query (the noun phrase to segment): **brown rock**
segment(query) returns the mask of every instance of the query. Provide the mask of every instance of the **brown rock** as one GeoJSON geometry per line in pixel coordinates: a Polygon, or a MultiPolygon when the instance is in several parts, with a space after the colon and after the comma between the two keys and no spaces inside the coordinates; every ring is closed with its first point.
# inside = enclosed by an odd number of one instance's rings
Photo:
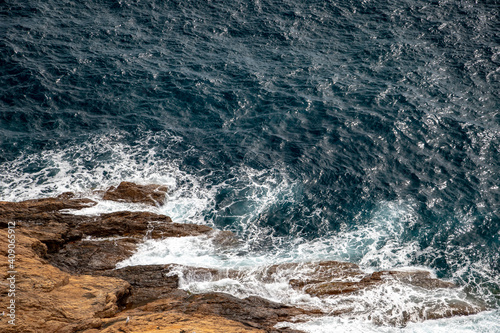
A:
{"type": "Polygon", "coordinates": [[[205,225],[172,223],[171,217],[147,212],[114,212],[93,217],[89,217],[78,224],[75,229],[82,234],[87,236],[100,237],[122,236],[127,237],[151,238],[155,239],[169,237],[195,236],[210,233],[213,229],[205,225]]]}
{"type": "MultiPolygon", "coordinates": [[[[308,277],[301,279],[292,279],[288,282],[293,288],[300,289],[313,296],[323,297],[360,292],[388,283],[399,283],[429,290],[441,288],[456,288],[455,284],[432,277],[430,272],[421,270],[403,271],[383,271],[366,274],[361,271],[357,265],[331,261],[327,262],[278,265],[272,268],[273,274],[282,274],[284,270],[292,270],[300,266],[302,275],[305,271],[308,277]],[[311,269],[307,274],[307,268],[311,269]]],[[[417,304],[407,311],[399,313],[400,309],[386,309],[387,313],[380,313],[371,317],[375,324],[400,326],[404,326],[411,321],[420,321],[428,319],[436,319],[450,317],[458,315],[470,315],[486,310],[485,305],[473,299],[467,301],[448,299],[435,302],[431,300],[417,304]]],[[[338,315],[351,313],[356,307],[355,301],[350,308],[345,302],[338,310],[330,313],[338,315]]],[[[352,299],[345,300],[352,303],[352,299]]]]}
{"type": "MultiPolygon", "coordinates": [[[[99,327],[103,318],[110,317],[116,314],[120,309],[120,304],[129,293],[130,285],[125,281],[110,277],[76,276],[63,272],[49,264],[38,256],[37,251],[45,246],[38,240],[16,232],[16,255],[14,264],[16,273],[6,273],[12,269],[5,260],[0,261],[0,268],[2,281],[6,281],[7,276],[15,275],[15,297],[8,297],[9,286],[4,283],[0,283],[0,304],[8,304],[12,298],[16,302],[16,326],[12,326],[2,319],[0,323],[0,331],[5,332],[73,332],[79,329],[99,327]]],[[[0,257],[7,258],[7,240],[8,231],[4,229],[0,231],[0,257]]]]}
{"type": "Polygon", "coordinates": [[[154,326],[146,326],[149,319],[149,325],[154,324],[167,332],[178,332],[173,329],[184,330],[189,333],[193,330],[203,332],[297,332],[287,329],[274,329],[273,326],[280,321],[293,321],[296,316],[305,314],[315,316],[323,313],[319,311],[308,311],[271,302],[258,297],[252,297],[241,299],[222,293],[212,293],[189,295],[184,291],[169,298],[158,300],[124,312],[120,316],[121,321],[107,320],[105,332],[116,332],[120,329],[130,329],[130,332],[141,332],[154,326]],[[131,320],[127,326],[124,322],[127,317],[131,320]]]}
{"type": "MultiPolygon", "coordinates": [[[[290,285],[297,289],[301,289],[314,296],[323,297],[346,294],[369,289],[385,283],[401,283],[431,290],[437,288],[454,288],[452,283],[433,278],[428,271],[385,271],[367,274],[360,270],[358,266],[354,264],[334,261],[324,261],[315,263],[289,263],[271,266],[263,269],[257,276],[261,281],[269,283],[280,279],[284,276],[294,276],[296,271],[307,277],[300,279],[289,279],[290,285]]],[[[267,312],[265,319],[258,319],[262,310],[246,303],[234,303],[232,299],[226,299],[226,294],[201,294],[208,298],[199,299],[197,295],[182,299],[177,299],[178,304],[170,300],[168,309],[185,312],[193,311],[225,316],[225,311],[229,311],[232,315],[229,319],[240,321],[263,330],[263,326],[255,326],[254,322],[263,322],[268,323],[278,317],[272,317],[273,302],[265,304],[263,312],[267,312]],[[251,314],[244,312],[239,306],[251,309],[251,314]],[[219,300],[224,297],[224,301],[219,300]]],[[[451,300],[444,303],[436,304],[425,302],[402,314],[390,313],[373,318],[374,322],[381,324],[388,324],[397,326],[404,325],[409,321],[415,321],[476,313],[486,308],[472,300],[468,302],[457,300],[451,300]]],[[[191,281],[215,281],[227,278],[238,279],[244,278],[246,272],[238,270],[223,270],[175,265],[166,265],[159,268],[144,266],[140,270],[161,269],[164,275],[170,276],[175,272],[181,272],[184,277],[191,281]]],[[[349,314],[355,310],[357,304],[353,303],[352,306],[342,306],[337,309],[329,310],[329,315],[338,315],[349,314]]],[[[142,304],[138,298],[129,303],[132,308],[142,304]]],[[[162,292],[162,297],[171,298],[172,294],[167,291],[162,292]]],[[[134,283],[125,276],[120,276],[137,287],[142,283],[134,283]]],[[[137,274],[139,279],[148,274],[137,274]]],[[[162,309],[157,311],[166,311],[167,307],[162,309]]],[[[257,298],[259,302],[267,301],[257,298]]],[[[280,317],[280,321],[286,320],[280,317]]]]}
{"type": "MultiPolygon", "coordinates": [[[[314,281],[314,283],[307,283],[304,288],[305,292],[313,296],[323,297],[326,296],[344,294],[354,292],[372,286],[372,284],[362,284],[355,282],[350,282],[338,281],[334,282],[318,283],[318,281],[314,281]]],[[[297,283],[291,283],[292,286],[296,288],[299,286],[297,283]]]]}
{"type": "Polygon", "coordinates": [[[485,311],[486,307],[482,305],[468,303],[464,301],[458,300],[447,300],[445,304],[435,304],[427,308],[422,310],[422,314],[421,318],[424,320],[429,320],[436,319],[447,318],[455,316],[461,316],[472,315],[477,313],[481,311],[485,311]]]}
{"type": "Polygon", "coordinates": [[[34,214],[35,213],[55,211],[63,209],[81,209],[91,207],[97,204],[95,201],[84,198],[75,198],[75,194],[71,192],[66,192],[54,198],[47,198],[28,200],[20,202],[10,202],[0,201],[0,211],[3,217],[6,217],[5,213],[13,213],[14,215],[20,212],[21,214],[28,213],[34,214]]]}
{"type": "Polygon", "coordinates": [[[9,203],[3,202],[0,206],[7,215],[0,218],[4,223],[4,228],[9,222],[17,224],[18,231],[30,237],[37,238],[47,246],[45,254],[49,254],[50,261],[59,268],[69,272],[90,274],[96,271],[113,269],[117,263],[129,257],[135,250],[138,243],[145,238],[153,238],[195,236],[212,232],[210,227],[202,225],[172,223],[170,217],[148,212],[117,212],[95,216],[81,216],[61,213],[56,209],[71,207],[84,207],[79,204],[87,205],[87,201],[83,199],[73,200],[66,197],[49,199],[31,200],[19,203],[9,203]],[[112,239],[96,239],[94,237],[108,238],[112,239]],[[94,236],[89,240],[87,236],[94,236]]]}
{"type": "Polygon", "coordinates": [[[27,236],[35,238],[44,243],[47,247],[48,253],[57,252],[64,244],[73,239],[81,238],[81,235],[76,233],[74,229],[71,229],[69,225],[65,223],[61,223],[57,221],[59,219],[55,216],[60,214],[53,214],[53,220],[48,219],[43,222],[39,221],[36,222],[32,221],[28,222],[22,221],[18,221],[16,224],[20,227],[26,227],[30,224],[31,228],[22,228],[19,230],[27,235],[27,236]],[[71,230],[71,236],[69,234],[71,230]]]}
{"type": "MultiPolygon", "coordinates": [[[[87,236],[100,237],[122,236],[127,237],[144,237],[149,230],[152,235],[155,227],[153,226],[158,226],[160,228],[172,222],[171,218],[167,216],[146,212],[131,212],[126,211],[122,212],[116,212],[104,214],[92,217],[88,217],[80,222],[74,227],[82,234],[87,236]],[[154,224],[153,222],[159,222],[154,224]]],[[[155,238],[159,238],[156,232],[155,234],[155,238]]]]}
{"type": "MultiPolygon", "coordinates": [[[[132,288],[126,306],[135,311],[127,311],[128,316],[135,318],[142,326],[147,317],[150,321],[150,313],[162,313],[162,315],[176,313],[181,313],[199,318],[212,317],[222,317],[235,322],[243,323],[245,328],[264,329],[268,332],[293,332],[285,329],[277,330],[271,328],[277,323],[284,320],[291,321],[298,315],[310,315],[315,316],[323,313],[317,310],[309,311],[284,305],[266,300],[259,297],[249,297],[243,300],[223,293],[209,293],[192,295],[185,291],[177,289],[179,280],[175,272],[180,271],[191,279],[198,279],[206,280],[212,278],[216,279],[237,275],[236,271],[228,271],[222,272],[215,269],[201,268],[176,265],[150,265],[127,267],[102,273],[103,275],[122,278],[131,284],[132,288]]],[[[108,323],[113,327],[123,327],[123,321],[108,323]]],[[[207,332],[214,330],[218,326],[206,326],[207,332]]],[[[159,323],[163,328],[166,323],[159,323]]]]}
{"type": "MultiPolygon", "coordinates": [[[[60,212],[61,209],[72,209],[83,208],[95,203],[82,199],[73,199],[73,194],[66,194],[56,198],[31,200],[20,203],[0,203],[2,227],[15,221],[17,242],[17,288],[23,291],[19,299],[16,315],[22,319],[15,328],[0,323],[0,330],[7,332],[49,332],[104,331],[108,332],[153,330],[169,332],[192,328],[200,332],[264,332],[254,327],[272,327],[278,318],[288,318],[295,313],[302,314],[303,310],[283,306],[257,298],[241,300],[228,295],[218,294],[193,297],[186,292],[178,289],[178,277],[173,273],[174,265],[165,265],[128,267],[114,270],[116,263],[130,256],[144,236],[153,238],[208,234],[217,237],[208,226],[173,223],[167,216],[144,212],[120,212],[95,216],[77,216],[60,212]],[[133,320],[126,324],[126,316],[116,314],[126,306],[134,309],[133,320]],[[151,313],[155,302],[161,302],[163,309],[151,313]],[[86,273],[106,276],[73,275],[66,272],[86,273]],[[53,263],[67,271],[63,272],[42,258],[47,258],[53,263]],[[272,316],[265,310],[266,306],[272,306],[272,316]],[[256,322],[263,317],[267,322],[256,322]],[[216,304],[212,310],[211,303],[216,304]],[[244,324],[237,320],[245,320],[244,324]]],[[[230,273],[215,270],[187,267],[186,271],[193,276],[210,275],[222,276],[230,273]]],[[[214,242],[226,247],[236,241],[231,232],[222,232],[214,242]]],[[[2,229],[0,247],[5,250],[8,230],[2,229]]],[[[1,284],[0,301],[7,301],[6,284],[1,284]]],[[[2,263],[2,271],[7,271],[7,263],[2,263]]],[[[285,330],[265,329],[269,332],[285,330]]],[[[5,257],[8,253],[0,252],[5,257]]]]}
{"type": "Polygon", "coordinates": [[[24,201],[22,202],[10,202],[0,201],[0,227],[6,227],[6,222],[10,221],[23,220],[25,221],[41,219],[50,219],[52,213],[64,209],[81,209],[90,207],[96,205],[97,203],[89,199],[74,199],[74,194],[70,192],[62,194],[55,198],[48,198],[24,201]]]}
{"type": "Polygon", "coordinates": [[[113,239],[84,239],[68,243],[58,252],[48,256],[49,262],[55,266],[67,272],[81,274],[99,274],[103,271],[114,269],[117,263],[126,259],[132,255],[141,239],[133,238],[115,238],[113,239]]]}
{"type": "Polygon", "coordinates": [[[24,202],[0,202],[0,227],[6,228],[9,222],[14,223],[18,226],[29,228],[28,236],[37,238],[47,245],[49,253],[57,251],[63,244],[70,240],[77,239],[82,236],[72,229],[77,224],[86,217],[76,216],[58,212],[63,209],[80,209],[93,206],[97,203],[88,199],[74,199],[74,194],[70,192],[66,192],[55,198],[50,198],[22,201],[24,202]]]}
{"type": "Polygon", "coordinates": [[[158,299],[169,297],[173,291],[177,289],[179,284],[179,277],[172,273],[172,265],[147,265],[145,266],[132,266],[114,270],[103,272],[102,275],[123,279],[131,284],[132,288],[131,294],[126,303],[127,308],[136,307],[158,299]]]}
{"type": "MultiPolygon", "coordinates": [[[[93,274],[115,268],[117,263],[131,256],[136,249],[137,245],[146,238],[152,238],[156,239],[170,237],[195,236],[212,233],[212,228],[202,225],[172,223],[170,217],[147,212],[116,212],[92,217],[81,217],[75,222],[74,216],[61,216],[60,222],[69,219],[69,225],[73,225],[71,233],[73,241],[65,243],[69,238],[67,232],[64,238],[56,239],[64,244],[59,246],[57,251],[52,251],[49,260],[55,266],[68,272],[83,274],[93,274]]],[[[31,233],[36,237],[45,236],[37,231],[31,233]]],[[[41,241],[47,241],[45,237],[41,237],[41,241]]],[[[52,234],[51,242],[56,237],[52,234]]]]}
{"type": "Polygon", "coordinates": [[[329,281],[336,280],[340,281],[360,279],[364,277],[365,273],[355,264],[346,262],[332,261],[322,261],[320,262],[292,263],[279,264],[271,266],[262,272],[262,278],[266,281],[274,278],[274,276],[286,275],[293,276],[295,271],[299,271],[307,275],[307,278],[300,280],[290,280],[296,287],[303,287],[304,285],[329,281]]]}
{"type": "MultiPolygon", "coordinates": [[[[199,332],[266,332],[279,331],[271,329],[277,320],[284,318],[288,320],[292,315],[304,313],[303,310],[288,307],[257,298],[242,300],[223,294],[190,295],[186,292],[176,289],[177,283],[175,276],[169,276],[170,266],[128,267],[108,274],[129,279],[133,285],[117,278],[105,276],[75,276],[61,271],[39,258],[33,249],[45,246],[39,241],[20,234],[17,239],[16,255],[16,288],[22,291],[16,299],[16,326],[12,327],[4,321],[0,321],[0,332],[74,332],[87,330],[99,332],[145,332],[149,331],[172,332],[195,330],[199,332]],[[125,312],[120,312],[132,288],[139,290],[149,289],[151,299],[155,288],[164,290],[164,299],[147,302],[144,298],[145,305],[125,312]],[[262,330],[254,326],[267,328],[262,330]],[[266,311],[268,305],[270,310],[266,311]]],[[[0,230],[0,255],[5,256],[7,230],[0,230]]],[[[0,304],[8,304],[7,287],[1,283],[0,296],[0,304]]],[[[1,262],[2,273],[7,271],[6,263],[1,262]]],[[[162,294],[157,292],[156,298],[162,294]]]]}
{"type": "Polygon", "coordinates": [[[189,296],[182,301],[176,304],[175,309],[178,309],[185,313],[197,313],[215,315],[238,321],[248,326],[256,328],[269,330],[280,321],[293,321],[293,318],[300,315],[319,315],[324,314],[318,310],[309,311],[273,302],[259,297],[253,296],[242,299],[223,293],[207,293],[205,294],[198,294],[189,296]]]}
{"type": "Polygon", "coordinates": [[[81,216],[56,212],[48,212],[48,213],[20,216],[17,220],[16,224],[27,228],[30,236],[39,239],[47,245],[49,253],[57,252],[64,244],[70,241],[78,240],[85,236],[100,237],[111,237],[115,236],[141,238],[145,237],[154,239],[168,237],[196,236],[203,234],[207,234],[213,230],[209,227],[204,225],[172,223],[171,217],[147,212],[117,212],[93,216],[81,216]]]}
{"type": "Polygon", "coordinates": [[[187,314],[175,311],[161,312],[156,313],[136,309],[121,313],[118,317],[108,320],[103,326],[101,330],[92,332],[88,330],[88,333],[96,333],[100,332],[105,333],[129,332],[158,333],[190,333],[194,332],[201,333],[267,333],[267,331],[249,327],[237,321],[227,319],[223,317],[207,315],[187,314]],[[129,322],[127,324],[127,318],[129,318],[129,322]]]}
{"type": "Polygon", "coordinates": [[[301,273],[306,275],[307,277],[300,279],[293,279],[289,280],[290,285],[297,289],[302,289],[311,295],[320,297],[354,292],[362,289],[366,289],[390,281],[397,281],[426,289],[445,288],[450,288],[457,287],[453,283],[433,278],[428,271],[415,270],[411,271],[382,271],[369,274],[364,273],[356,264],[333,261],[325,261],[314,263],[291,263],[276,265],[272,266],[264,272],[262,277],[264,280],[272,278],[276,274],[281,275],[286,274],[293,275],[293,271],[300,269],[301,273]]]}
{"type": "Polygon", "coordinates": [[[104,194],[103,199],[106,200],[120,201],[136,203],[141,203],[156,206],[160,206],[164,203],[168,189],[166,186],[153,184],[149,185],[139,185],[129,182],[121,182],[118,187],[110,187],[104,194]]]}
{"type": "MultiPolygon", "coordinates": [[[[94,216],[77,216],[61,212],[62,209],[79,209],[95,205],[93,201],[86,199],[76,199],[73,193],[67,193],[55,198],[32,200],[16,203],[0,202],[0,228],[16,223],[16,288],[23,291],[16,300],[16,315],[24,320],[14,329],[0,321],[0,331],[11,332],[74,332],[78,331],[97,332],[177,332],[194,330],[198,332],[295,332],[289,328],[273,329],[277,322],[298,321],[297,316],[313,316],[324,315],[320,310],[305,310],[276,303],[257,297],[241,299],[222,293],[208,293],[193,295],[178,288],[179,280],[176,272],[180,272],[191,281],[214,281],[226,278],[243,279],[246,272],[238,270],[222,270],[174,265],[137,266],[114,269],[117,263],[129,257],[143,239],[200,235],[208,234],[219,250],[238,244],[236,237],[229,231],[215,232],[207,226],[173,223],[168,216],[145,212],[119,212],[94,216]],[[68,273],[89,274],[93,275],[72,275],[68,273]]],[[[355,264],[332,261],[308,263],[290,263],[263,267],[256,278],[268,283],[288,277],[290,285],[314,296],[323,297],[353,293],[385,284],[399,283],[429,290],[456,287],[452,283],[433,278],[428,271],[384,271],[366,274],[355,264]],[[293,278],[299,271],[302,278],[293,278]]],[[[484,310],[485,306],[460,300],[447,300],[438,304],[425,302],[406,313],[390,312],[374,316],[372,321],[383,324],[404,325],[410,321],[471,314],[484,310]]],[[[167,189],[157,185],[141,186],[125,182],[104,194],[120,200],[157,204],[163,201],[167,189]],[[158,197],[148,193],[164,193],[158,197]]],[[[7,229],[0,231],[0,257],[7,257],[7,229]]],[[[356,304],[351,307],[344,305],[337,311],[329,312],[330,316],[355,312],[356,304]]],[[[0,282],[0,303],[8,302],[8,285],[0,282]]],[[[7,272],[7,262],[1,261],[1,272],[7,272]]]]}

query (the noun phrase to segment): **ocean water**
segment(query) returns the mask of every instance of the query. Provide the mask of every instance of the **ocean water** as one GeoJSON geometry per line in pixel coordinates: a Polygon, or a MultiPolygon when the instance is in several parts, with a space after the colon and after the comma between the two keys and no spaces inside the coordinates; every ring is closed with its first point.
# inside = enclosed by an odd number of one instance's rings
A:
{"type": "Polygon", "coordinates": [[[122,266],[149,263],[168,263],[241,270],[239,278],[199,280],[180,270],[182,287],[193,292],[222,291],[241,297],[256,295],[289,304],[332,311],[353,306],[349,315],[319,317],[302,323],[281,323],[309,332],[500,332],[500,3],[496,1],[343,0],[335,1],[207,1],[58,0],[8,1],[0,3],[0,200],[14,201],[51,196],[70,190],[94,198],[93,191],[126,181],[169,185],[167,204],[161,208],[101,201],[98,205],[74,214],[97,214],[110,211],[148,209],[171,216],[175,222],[206,224],[220,230],[232,230],[242,242],[237,247],[221,249],[202,236],[146,242],[122,266]],[[366,271],[416,268],[428,270],[435,276],[458,284],[458,290],[427,291],[400,285],[385,285],[358,295],[320,299],[290,288],[287,280],[307,273],[307,269],[285,272],[268,282],[258,278],[268,266],[281,263],[304,263],[320,260],[342,260],[358,264],[366,271]],[[400,318],[430,307],[472,300],[488,309],[478,315],[426,321],[418,314],[406,325],[400,318]]]}

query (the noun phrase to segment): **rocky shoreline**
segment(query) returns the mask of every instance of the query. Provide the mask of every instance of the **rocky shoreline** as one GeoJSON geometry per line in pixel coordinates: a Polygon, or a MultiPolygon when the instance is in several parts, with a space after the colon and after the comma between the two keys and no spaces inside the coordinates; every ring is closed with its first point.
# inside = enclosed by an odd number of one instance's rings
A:
{"type": "MultiPolygon", "coordinates": [[[[308,318],[324,315],[319,309],[303,309],[273,302],[254,296],[242,299],[223,293],[208,293],[192,294],[179,288],[179,271],[203,279],[219,280],[228,277],[237,279],[242,272],[175,265],[152,265],[127,267],[116,269],[116,264],[132,255],[139,244],[148,238],[154,239],[204,235],[218,246],[232,246],[237,243],[236,237],[228,231],[217,231],[203,225],[174,223],[168,216],[145,212],[119,212],[90,216],[70,214],[67,210],[78,210],[96,205],[96,201],[78,197],[72,193],[63,193],[59,197],[18,202],[0,202],[0,250],[2,279],[0,285],[0,304],[7,304],[15,299],[15,327],[4,318],[0,322],[0,331],[5,332],[248,332],[299,332],[290,328],[275,328],[276,323],[304,321],[308,318]],[[7,261],[10,237],[15,233],[15,261],[7,261]],[[12,297],[8,278],[11,271],[15,272],[15,297],[12,297]]],[[[310,272],[306,278],[289,279],[291,288],[299,289],[312,296],[321,297],[359,292],[384,283],[395,281],[430,290],[441,288],[456,288],[455,284],[434,278],[427,271],[384,271],[366,274],[356,264],[332,261],[310,263],[292,263],[269,266],[262,270],[259,279],[266,281],[283,272],[293,272],[299,266],[310,272]]],[[[103,199],[161,206],[169,189],[159,185],[140,185],[124,182],[100,194],[103,199]]],[[[474,314],[485,309],[483,305],[467,302],[452,302],[443,307],[425,309],[424,313],[402,318],[400,322],[474,314]]],[[[340,315],[349,312],[347,308],[328,315],[340,315]]]]}

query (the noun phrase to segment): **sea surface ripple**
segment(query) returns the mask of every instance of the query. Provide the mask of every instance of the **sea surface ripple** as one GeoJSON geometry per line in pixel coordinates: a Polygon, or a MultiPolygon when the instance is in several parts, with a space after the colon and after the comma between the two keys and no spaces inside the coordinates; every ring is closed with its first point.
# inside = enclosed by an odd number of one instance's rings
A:
{"type": "Polygon", "coordinates": [[[0,200],[19,200],[56,194],[67,190],[82,191],[114,185],[123,180],[166,183],[173,189],[165,212],[180,221],[202,223],[236,232],[246,243],[243,253],[254,259],[267,254],[275,260],[343,259],[361,264],[367,270],[415,266],[432,270],[438,277],[456,281],[468,294],[481,298],[496,317],[500,307],[500,5],[497,0],[425,1],[417,0],[261,1],[166,1],[96,0],[80,2],[65,0],[28,1],[4,0],[0,5],[0,200]],[[306,246],[316,249],[316,254],[301,250],[306,246]]]}

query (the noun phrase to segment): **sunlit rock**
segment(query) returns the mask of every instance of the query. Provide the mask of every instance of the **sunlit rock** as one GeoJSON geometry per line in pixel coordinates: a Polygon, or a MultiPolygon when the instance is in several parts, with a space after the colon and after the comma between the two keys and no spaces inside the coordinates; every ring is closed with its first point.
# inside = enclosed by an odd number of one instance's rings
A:
{"type": "Polygon", "coordinates": [[[105,200],[121,201],[123,202],[140,203],[155,206],[160,206],[164,204],[168,188],[165,186],[153,184],[147,185],[140,185],[129,182],[122,182],[116,187],[111,187],[104,193],[103,198],[105,200]]]}
{"type": "MultiPolygon", "coordinates": [[[[77,276],[66,273],[47,263],[48,262],[38,256],[44,252],[39,249],[44,246],[39,240],[20,234],[16,234],[15,281],[15,296],[9,297],[9,289],[7,284],[0,284],[0,304],[8,304],[13,299],[16,305],[15,313],[16,317],[15,326],[8,324],[7,320],[1,319],[0,324],[0,332],[73,332],[98,327],[102,325],[102,318],[111,317],[120,311],[120,303],[130,293],[130,285],[126,281],[110,277],[97,277],[85,275],[77,276]]],[[[0,232],[0,256],[7,258],[7,246],[8,230],[3,228],[0,232]]],[[[4,274],[12,270],[8,265],[7,261],[1,260],[0,269],[4,274]]]]}

